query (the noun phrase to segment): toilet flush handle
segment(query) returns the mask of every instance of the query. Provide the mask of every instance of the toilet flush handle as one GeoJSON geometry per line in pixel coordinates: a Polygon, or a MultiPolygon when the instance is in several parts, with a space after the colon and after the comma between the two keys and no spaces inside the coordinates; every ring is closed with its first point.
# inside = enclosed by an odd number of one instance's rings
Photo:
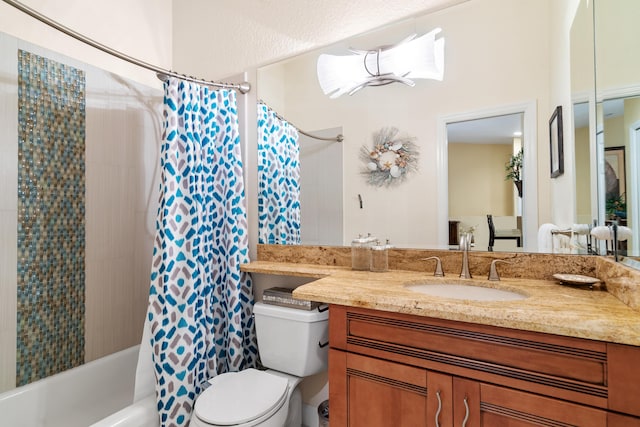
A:
{"type": "Polygon", "coordinates": [[[318,342],[319,347],[322,348],[323,348],[329,345],[329,341],[325,342],[327,343],[318,342]]]}

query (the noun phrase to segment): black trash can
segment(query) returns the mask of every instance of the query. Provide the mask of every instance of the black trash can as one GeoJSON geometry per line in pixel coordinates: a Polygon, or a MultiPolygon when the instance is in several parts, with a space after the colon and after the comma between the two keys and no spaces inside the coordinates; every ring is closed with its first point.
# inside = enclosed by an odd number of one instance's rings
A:
{"type": "Polygon", "coordinates": [[[329,427],[329,400],[324,400],[318,407],[318,423],[319,427],[329,427]]]}

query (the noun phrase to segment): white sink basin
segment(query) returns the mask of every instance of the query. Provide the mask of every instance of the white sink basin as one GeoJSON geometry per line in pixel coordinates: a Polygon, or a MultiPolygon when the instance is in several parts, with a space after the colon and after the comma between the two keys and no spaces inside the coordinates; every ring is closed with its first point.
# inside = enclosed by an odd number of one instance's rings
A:
{"type": "Polygon", "coordinates": [[[455,299],[479,301],[510,301],[526,299],[527,296],[516,292],[499,289],[463,284],[414,284],[410,285],[406,285],[405,288],[412,291],[438,297],[451,298],[455,299]]]}

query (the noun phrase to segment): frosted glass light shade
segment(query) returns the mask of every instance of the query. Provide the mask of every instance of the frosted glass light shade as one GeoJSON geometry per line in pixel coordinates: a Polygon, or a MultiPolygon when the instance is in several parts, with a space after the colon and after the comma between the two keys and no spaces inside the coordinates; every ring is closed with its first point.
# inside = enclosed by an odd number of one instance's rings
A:
{"type": "Polygon", "coordinates": [[[395,46],[365,51],[353,51],[348,55],[338,55],[320,54],[317,63],[317,74],[320,85],[324,93],[332,98],[336,98],[346,93],[352,94],[367,86],[377,86],[397,82],[413,86],[415,78],[442,80],[444,73],[444,38],[436,39],[436,35],[441,32],[441,28],[437,28],[419,38],[412,38],[395,46]]]}

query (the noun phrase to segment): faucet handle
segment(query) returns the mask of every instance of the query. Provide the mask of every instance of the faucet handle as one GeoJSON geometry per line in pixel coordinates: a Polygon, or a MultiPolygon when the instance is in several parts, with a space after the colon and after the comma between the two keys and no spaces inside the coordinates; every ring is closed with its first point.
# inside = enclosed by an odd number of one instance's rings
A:
{"type": "Polygon", "coordinates": [[[436,268],[434,272],[434,276],[437,277],[444,277],[444,275],[440,258],[436,256],[431,256],[433,257],[421,258],[421,260],[436,260],[436,268]]]}
{"type": "Polygon", "coordinates": [[[500,278],[497,271],[496,264],[499,263],[512,264],[512,262],[506,261],[502,259],[494,259],[491,263],[488,279],[490,281],[500,281],[500,278]]]}

